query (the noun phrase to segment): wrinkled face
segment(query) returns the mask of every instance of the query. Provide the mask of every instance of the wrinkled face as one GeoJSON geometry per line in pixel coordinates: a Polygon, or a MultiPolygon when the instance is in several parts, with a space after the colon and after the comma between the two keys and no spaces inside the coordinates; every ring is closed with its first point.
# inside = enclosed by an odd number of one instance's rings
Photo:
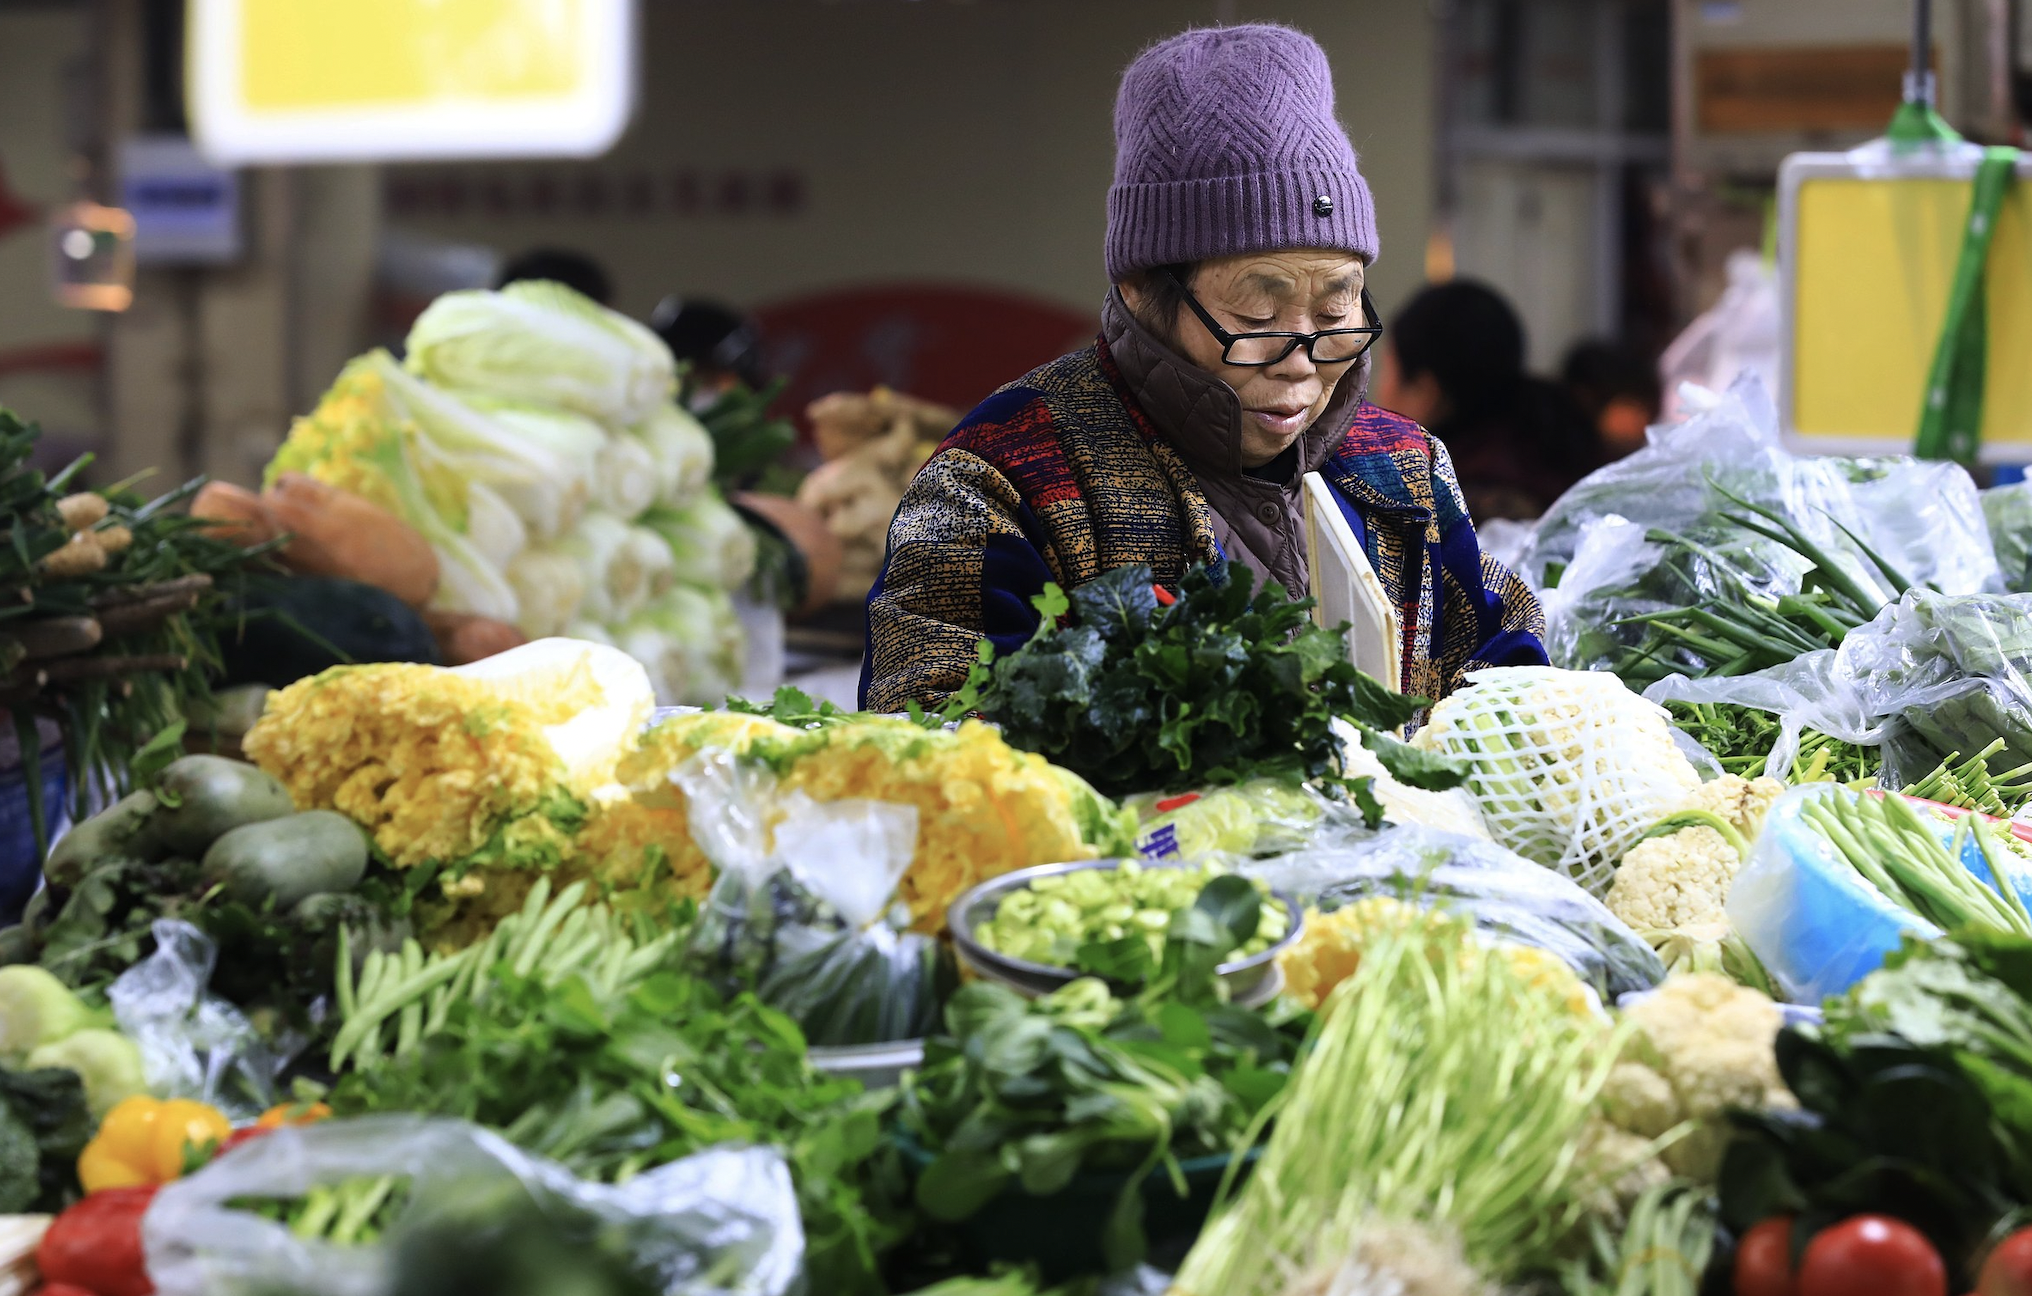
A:
{"type": "MultiPolygon", "coordinates": [[[[1307,249],[1231,256],[1200,263],[1188,284],[1192,293],[1222,327],[1233,333],[1274,331],[1308,333],[1328,329],[1361,327],[1365,322],[1360,301],[1365,269],[1361,260],[1345,252],[1307,249]]],[[[1246,467],[1262,466],[1293,444],[1324,410],[1338,382],[1354,367],[1355,360],[1316,365],[1303,346],[1265,367],[1234,366],[1223,362],[1223,345],[1183,303],[1171,325],[1167,339],[1191,362],[1229,385],[1242,403],[1241,462],[1246,467]]],[[[1126,284],[1123,293],[1132,306],[1141,306],[1126,284]]]]}

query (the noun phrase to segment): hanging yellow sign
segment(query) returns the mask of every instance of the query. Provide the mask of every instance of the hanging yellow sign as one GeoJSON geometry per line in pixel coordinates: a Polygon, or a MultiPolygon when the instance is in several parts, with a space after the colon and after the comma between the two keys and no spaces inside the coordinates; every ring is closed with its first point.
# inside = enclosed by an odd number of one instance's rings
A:
{"type": "MultiPolygon", "coordinates": [[[[1941,330],[1970,211],[1974,162],[1968,156],[1895,158],[1803,153],[1787,159],[1780,172],[1780,287],[1783,303],[1780,411],[1787,433],[1807,448],[1838,453],[1910,452],[1918,428],[1925,385],[1941,330]]],[[[2024,462],[2032,450],[2032,313],[2032,166],[2022,162],[1997,219],[1985,275],[1989,360],[1985,368],[1981,455],[1990,462],[2024,462]]]]}
{"type": "Polygon", "coordinates": [[[632,105],[635,77],[635,15],[632,0],[190,0],[187,81],[194,137],[209,158],[222,164],[593,155],[608,149],[625,126],[632,105]]]}

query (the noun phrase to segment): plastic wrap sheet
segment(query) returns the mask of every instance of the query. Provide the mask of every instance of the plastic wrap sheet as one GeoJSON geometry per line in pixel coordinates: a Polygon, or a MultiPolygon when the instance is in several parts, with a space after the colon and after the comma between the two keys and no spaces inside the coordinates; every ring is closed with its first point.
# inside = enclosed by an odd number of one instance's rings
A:
{"type": "Polygon", "coordinates": [[[896,889],[912,859],[918,830],[915,807],[858,799],[819,803],[799,792],[782,794],[770,772],[720,752],[696,756],[673,776],[685,792],[694,839],[720,873],[686,944],[690,965],[729,991],[749,990],[796,1021],[813,1045],[850,1046],[921,1037],[936,1025],[953,973],[934,937],[906,931],[908,916],[897,903],[896,889]]]}
{"type": "Polygon", "coordinates": [[[717,1147],[647,1171],[616,1187],[582,1181],[555,1164],[533,1158],[488,1131],[458,1121],[408,1116],[381,1116],[281,1129],[245,1144],[157,1194],[142,1223],[149,1272],[161,1296],[275,1296],[387,1296],[401,1290],[403,1245],[432,1229],[480,1229],[533,1220],[558,1230],[561,1242],[615,1260],[648,1289],[669,1296],[782,1296],[800,1280],[805,1243],[789,1171],[780,1153],[770,1148],[717,1147]],[[407,1182],[406,1203],[385,1236],[374,1242],[348,1246],[297,1237],[286,1224],[235,1205],[253,1200],[300,1198],[314,1187],[384,1176],[407,1182]]]}
{"type": "Polygon", "coordinates": [[[1240,864],[1236,870],[1325,912],[1369,896],[1383,895],[1462,913],[1491,935],[1546,950],[1565,960],[1609,1003],[1621,994],[1648,988],[1663,980],[1666,969],[1650,946],[1586,891],[1563,876],[1487,841],[1413,825],[1389,830],[1370,841],[1336,849],[1308,850],[1240,864]]]}
{"type": "Polygon", "coordinates": [[[139,1046],[148,1088],[157,1095],[192,1098],[212,1104],[237,1120],[251,1120],[274,1102],[274,1079],[301,1041],[266,1041],[237,1006],[207,991],[217,955],[216,943],[194,926],[177,920],[157,919],[152,925],[156,951],[121,974],[107,991],[118,1028],[139,1046]]]}

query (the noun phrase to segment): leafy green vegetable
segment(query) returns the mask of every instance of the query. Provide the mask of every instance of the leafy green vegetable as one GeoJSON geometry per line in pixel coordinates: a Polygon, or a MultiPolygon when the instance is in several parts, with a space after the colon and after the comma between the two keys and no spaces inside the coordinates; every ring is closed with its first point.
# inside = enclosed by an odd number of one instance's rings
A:
{"type": "MultiPolygon", "coordinates": [[[[1769,756],[1780,737],[1780,720],[1773,714],[1755,707],[1734,703],[1669,701],[1665,704],[1675,725],[1715,756],[1724,771],[1752,779],[1765,773],[1769,756]]],[[[1824,781],[1851,783],[1875,777],[1882,763],[1880,749],[1852,744],[1812,729],[1801,729],[1795,761],[1783,778],[1792,783],[1824,781]]]]}
{"type": "MultiPolygon", "coordinates": [[[[749,994],[724,999],[708,982],[680,973],[673,939],[652,944],[664,957],[615,976],[606,967],[548,982],[547,965],[579,954],[587,936],[600,943],[592,924],[562,915],[511,944],[490,942],[453,969],[463,990],[433,1002],[429,1026],[422,1025],[422,1001],[387,1024],[416,1017],[418,1027],[399,1026],[393,1053],[341,1078],[330,1100],[340,1114],[411,1111],[456,1116],[496,1128],[517,1145],[567,1166],[582,1177],[613,1181],[719,1142],[772,1142],[785,1146],[800,1195],[815,1290],[846,1292],[874,1290],[876,1260],[899,1234],[888,1204],[900,1172],[879,1131],[887,1097],[862,1094],[859,1084],[815,1072],[796,1024],[749,994]]],[[[412,985],[435,974],[419,959],[388,972],[412,985]]],[[[380,993],[368,984],[367,972],[356,995],[361,1004],[380,993]]],[[[349,1053],[344,1031],[333,1052],[349,1053]]]]}
{"type": "Polygon", "coordinates": [[[2021,989],[1985,969],[1995,967],[2016,978],[2032,956],[2032,938],[1979,927],[1958,928],[1952,938],[1928,942],[1909,936],[1881,969],[1864,978],[1844,997],[1827,1001],[1825,1038],[1838,1045],[1872,1034],[1888,1033],[1949,1058],[1985,1096],[1999,1140],[2009,1149],[2012,1181],[2021,1193],[2032,1194],[2032,1005],[2021,989]]]}
{"type": "Polygon", "coordinates": [[[962,988],[946,1009],[948,1035],[928,1040],[924,1067],[905,1077],[900,1125],[931,1157],[916,1185],[918,1207],[933,1219],[969,1219],[1009,1189],[1046,1197],[1063,1189],[1083,1170],[1130,1170],[1103,1234],[1103,1249],[1113,1267],[1127,1266],[1143,1255],[1142,1183],[1153,1167],[1164,1166],[1181,1195],[1180,1158],[1241,1151],[1254,1119],[1288,1080],[1311,1015],[1280,1010],[1264,1015],[1220,1002],[1213,970],[1253,933],[1259,912],[1257,892],[1246,880],[1229,875],[1208,884],[1192,907],[1173,915],[1160,969],[1136,998],[1118,1002],[1097,979],[1085,978],[1032,1002],[995,983],[977,982],[962,988]]]}
{"type": "Polygon", "coordinates": [[[88,1110],[83,1082],[75,1072],[57,1067],[26,1071],[0,1070],[0,1215],[27,1212],[57,1213],[81,1194],[75,1168],[78,1155],[97,1127],[88,1110]]]}
{"type": "Polygon", "coordinates": [[[1826,1039],[1789,1027],[1778,1034],[1776,1053],[1779,1070],[1801,1109],[1729,1113],[1738,1135],[1728,1146],[1717,1183],[1722,1220],[1738,1232],[1778,1213],[1796,1214],[1795,1237],[1808,1236],[1856,1213],[1882,1213],[1904,1220],[1925,1232],[1949,1266],[1953,1291],[1972,1286],[1972,1262],[1996,1225],[2027,1202],[2024,1164],[2002,1137],[1983,1090],[1950,1058],[1896,1035],[1831,1029],[1826,1039]]]}
{"type": "Polygon", "coordinates": [[[795,429],[788,421],[770,416],[768,410],[786,385],[781,379],[758,391],[737,383],[725,390],[697,414],[714,441],[714,481],[724,489],[764,487],[777,494],[794,494],[797,478],[778,463],[782,455],[796,441],[795,429]]]}
{"type": "Polygon", "coordinates": [[[1312,625],[1309,599],[1289,600],[1275,581],[1257,590],[1248,567],[1230,563],[1223,577],[1200,566],[1186,573],[1174,602],[1161,604],[1148,566],[1125,565],[1067,593],[1052,584],[1035,601],[1041,624],[1026,645],[1001,660],[984,640],[980,660],[943,712],[948,721],[976,711],[1000,726],[1010,744],[1042,754],[1111,794],[1235,783],[1253,778],[1328,779],[1335,774],[1340,746],[1331,724],[1339,716],[1355,724],[1390,774],[1416,787],[1456,787],[1464,776],[1455,763],[1386,738],[1425,705],[1425,699],[1400,696],[1360,674],[1348,660],[1344,634],[1312,625]]]}

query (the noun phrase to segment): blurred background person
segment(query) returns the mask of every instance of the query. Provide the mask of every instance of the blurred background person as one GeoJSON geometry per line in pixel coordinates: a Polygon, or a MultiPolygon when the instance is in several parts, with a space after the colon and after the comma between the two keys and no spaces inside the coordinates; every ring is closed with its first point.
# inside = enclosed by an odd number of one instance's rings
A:
{"type": "Polygon", "coordinates": [[[1579,341],[1567,354],[1560,376],[1567,393],[1593,423],[1605,460],[1621,458],[1643,447],[1647,428],[1661,418],[1662,387],[1656,362],[1641,350],[1626,343],[1602,338],[1579,341]]]}
{"type": "Polygon", "coordinates": [[[662,300],[651,315],[650,325],[686,369],[685,387],[693,404],[710,403],[716,396],[738,385],[757,391],[768,386],[769,376],[762,363],[762,334],[756,321],[733,308],[714,301],[670,296],[662,300]]]}
{"type": "Polygon", "coordinates": [[[546,280],[561,283],[604,306],[611,306],[613,294],[612,282],[606,270],[589,256],[567,249],[540,246],[525,252],[507,262],[497,277],[496,289],[517,281],[546,280]]]}
{"type": "Polygon", "coordinates": [[[1456,280],[1423,289],[1386,324],[1378,378],[1372,397],[1376,404],[1416,420],[1447,446],[1474,522],[1539,517],[1562,492],[1603,461],[1604,455],[1586,416],[1562,388],[1525,373],[1525,334],[1516,312],[1491,287],[1468,280],[1456,280]]]}

